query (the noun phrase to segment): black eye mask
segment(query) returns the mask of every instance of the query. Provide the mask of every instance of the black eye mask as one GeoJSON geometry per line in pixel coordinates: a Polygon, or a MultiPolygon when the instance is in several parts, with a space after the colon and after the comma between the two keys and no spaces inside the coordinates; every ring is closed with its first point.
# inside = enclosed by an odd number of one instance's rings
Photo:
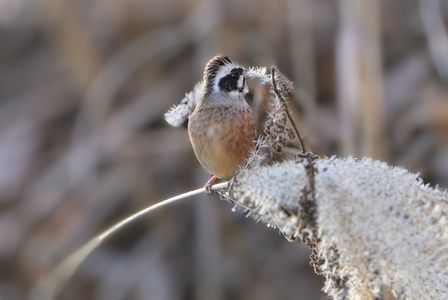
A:
{"type": "Polygon", "coordinates": [[[235,68],[231,70],[230,74],[227,75],[220,79],[219,84],[219,88],[224,91],[229,92],[238,90],[238,81],[243,73],[243,69],[241,68],[235,68]]]}

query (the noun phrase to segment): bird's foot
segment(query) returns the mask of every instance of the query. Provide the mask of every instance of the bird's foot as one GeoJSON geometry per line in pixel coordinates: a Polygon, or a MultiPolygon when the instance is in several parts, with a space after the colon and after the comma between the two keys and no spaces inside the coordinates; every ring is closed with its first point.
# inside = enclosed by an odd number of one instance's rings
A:
{"type": "Polygon", "coordinates": [[[215,184],[217,180],[218,182],[219,177],[218,177],[215,175],[213,175],[208,181],[205,185],[204,188],[205,188],[205,192],[208,194],[212,194],[213,193],[212,189],[211,189],[214,184],[215,184]]]}

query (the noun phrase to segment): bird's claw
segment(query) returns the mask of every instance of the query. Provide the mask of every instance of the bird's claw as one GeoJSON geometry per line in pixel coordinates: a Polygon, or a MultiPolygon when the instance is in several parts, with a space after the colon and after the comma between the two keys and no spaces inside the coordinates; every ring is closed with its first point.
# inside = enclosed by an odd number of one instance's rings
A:
{"type": "Polygon", "coordinates": [[[208,180],[209,181],[205,184],[204,189],[205,187],[205,192],[208,194],[213,194],[214,190],[213,192],[212,187],[216,182],[216,181],[220,178],[214,175],[208,180]]]}
{"type": "Polygon", "coordinates": [[[204,186],[205,190],[205,194],[206,193],[211,195],[212,193],[213,195],[212,184],[208,183],[204,186]]]}

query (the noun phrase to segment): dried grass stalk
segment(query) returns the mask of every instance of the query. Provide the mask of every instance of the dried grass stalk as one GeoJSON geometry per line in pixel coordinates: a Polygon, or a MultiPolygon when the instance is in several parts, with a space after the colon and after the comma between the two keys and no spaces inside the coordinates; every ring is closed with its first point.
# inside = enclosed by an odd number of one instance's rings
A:
{"type": "MultiPolygon", "coordinates": [[[[164,200],[140,210],[115,224],[93,238],[78,249],[65,259],[55,268],[48,274],[40,279],[30,293],[30,299],[35,300],[50,300],[55,299],[68,281],[84,260],[98,247],[108,238],[114,234],[119,230],[152,212],[156,211],[163,207],[168,206],[191,197],[205,192],[205,187],[187,192],[164,200]]],[[[228,182],[223,182],[212,186],[212,191],[216,191],[227,187],[228,182]]]]}

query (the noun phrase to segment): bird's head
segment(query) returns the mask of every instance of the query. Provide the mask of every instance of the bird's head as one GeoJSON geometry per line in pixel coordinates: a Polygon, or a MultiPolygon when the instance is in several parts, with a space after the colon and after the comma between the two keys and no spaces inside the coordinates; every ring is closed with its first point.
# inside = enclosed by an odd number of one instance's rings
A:
{"type": "Polygon", "coordinates": [[[248,93],[248,89],[245,77],[244,76],[244,68],[233,62],[226,56],[219,55],[212,58],[207,64],[204,71],[205,94],[208,96],[214,93],[238,98],[241,97],[248,93]]]}

